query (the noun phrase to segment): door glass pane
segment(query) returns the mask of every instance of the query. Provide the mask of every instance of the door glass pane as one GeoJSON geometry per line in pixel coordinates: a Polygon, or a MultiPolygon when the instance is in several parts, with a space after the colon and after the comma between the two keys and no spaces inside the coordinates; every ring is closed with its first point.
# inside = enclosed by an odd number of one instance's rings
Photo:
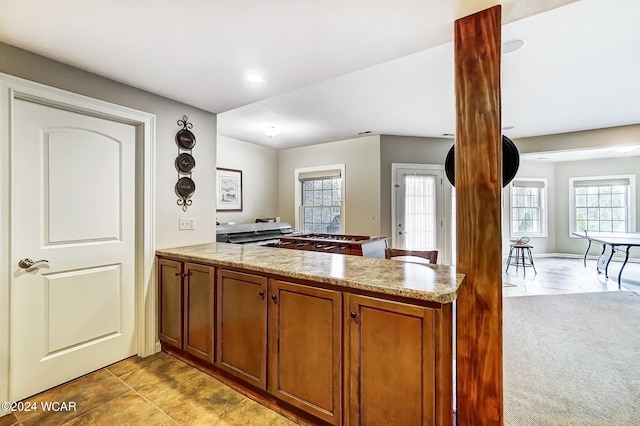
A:
{"type": "Polygon", "coordinates": [[[404,228],[405,244],[405,248],[410,249],[414,249],[429,250],[436,249],[436,183],[435,176],[431,175],[405,175],[404,179],[405,197],[404,201],[405,217],[404,228]]]}

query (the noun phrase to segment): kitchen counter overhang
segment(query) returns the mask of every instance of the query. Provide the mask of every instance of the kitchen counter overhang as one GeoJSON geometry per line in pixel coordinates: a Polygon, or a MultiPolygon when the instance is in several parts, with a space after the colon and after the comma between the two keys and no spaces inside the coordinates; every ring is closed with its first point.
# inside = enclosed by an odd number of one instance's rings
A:
{"type": "Polygon", "coordinates": [[[359,257],[328,253],[278,249],[280,248],[220,243],[208,243],[188,246],[157,250],[158,256],[225,267],[238,268],[249,271],[277,275],[283,277],[320,283],[345,289],[354,289],[378,294],[445,304],[455,301],[465,281],[465,275],[456,272],[455,267],[391,260],[359,257]]]}

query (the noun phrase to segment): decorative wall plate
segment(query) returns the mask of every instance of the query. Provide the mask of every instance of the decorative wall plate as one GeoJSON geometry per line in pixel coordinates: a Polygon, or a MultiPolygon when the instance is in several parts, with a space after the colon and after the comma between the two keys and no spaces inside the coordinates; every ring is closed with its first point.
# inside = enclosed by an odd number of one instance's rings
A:
{"type": "Polygon", "coordinates": [[[194,157],[188,153],[181,153],[176,159],[175,163],[178,170],[183,173],[190,173],[196,165],[194,157]]]}
{"type": "Polygon", "coordinates": [[[181,129],[183,130],[178,131],[175,138],[177,143],[180,148],[185,149],[191,149],[195,146],[196,140],[195,135],[190,131],[186,129],[181,129]]]}
{"type": "Polygon", "coordinates": [[[177,182],[175,188],[176,192],[180,197],[184,198],[188,198],[192,196],[195,191],[195,182],[191,178],[187,177],[181,177],[177,182]]]}

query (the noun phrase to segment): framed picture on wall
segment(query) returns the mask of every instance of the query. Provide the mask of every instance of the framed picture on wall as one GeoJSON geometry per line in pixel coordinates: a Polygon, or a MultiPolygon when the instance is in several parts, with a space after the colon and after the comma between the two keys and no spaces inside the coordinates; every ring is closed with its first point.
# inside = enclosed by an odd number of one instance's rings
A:
{"type": "Polygon", "coordinates": [[[242,175],[242,171],[238,170],[222,168],[216,168],[216,177],[217,183],[216,187],[217,193],[217,211],[228,212],[239,212],[243,210],[242,175]]]}

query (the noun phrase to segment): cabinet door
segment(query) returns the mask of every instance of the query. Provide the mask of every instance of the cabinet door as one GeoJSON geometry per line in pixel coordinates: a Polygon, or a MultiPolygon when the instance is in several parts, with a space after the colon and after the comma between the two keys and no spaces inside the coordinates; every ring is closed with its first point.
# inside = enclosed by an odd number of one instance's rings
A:
{"type": "Polygon", "coordinates": [[[434,313],[429,309],[362,296],[346,295],[348,302],[345,312],[346,350],[346,360],[349,378],[346,384],[346,407],[349,425],[386,425],[421,426],[435,424],[435,382],[434,313]]]}
{"type": "Polygon", "coordinates": [[[266,391],[267,305],[266,291],[267,287],[267,278],[245,273],[224,270],[220,270],[218,274],[217,307],[218,305],[216,365],[221,369],[237,377],[266,391]]]}
{"type": "Polygon", "coordinates": [[[185,263],[184,268],[184,311],[183,350],[210,363],[214,362],[214,289],[215,271],[214,267],[190,263],[185,263]]]}
{"type": "Polygon", "coordinates": [[[158,263],[158,331],[160,341],[180,349],[182,348],[182,312],[183,306],[182,299],[183,295],[182,290],[182,262],[159,258],[158,263]]]}
{"type": "Polygon", "coordinates": [[[329,290],[316,288],[274,280],[269,280],[269,382],[268,391],[275,396],[321,419],[333,424],[341,424],[341,357],[342,351],[341,322],[342,312],[341,293],[329,290]]]}

